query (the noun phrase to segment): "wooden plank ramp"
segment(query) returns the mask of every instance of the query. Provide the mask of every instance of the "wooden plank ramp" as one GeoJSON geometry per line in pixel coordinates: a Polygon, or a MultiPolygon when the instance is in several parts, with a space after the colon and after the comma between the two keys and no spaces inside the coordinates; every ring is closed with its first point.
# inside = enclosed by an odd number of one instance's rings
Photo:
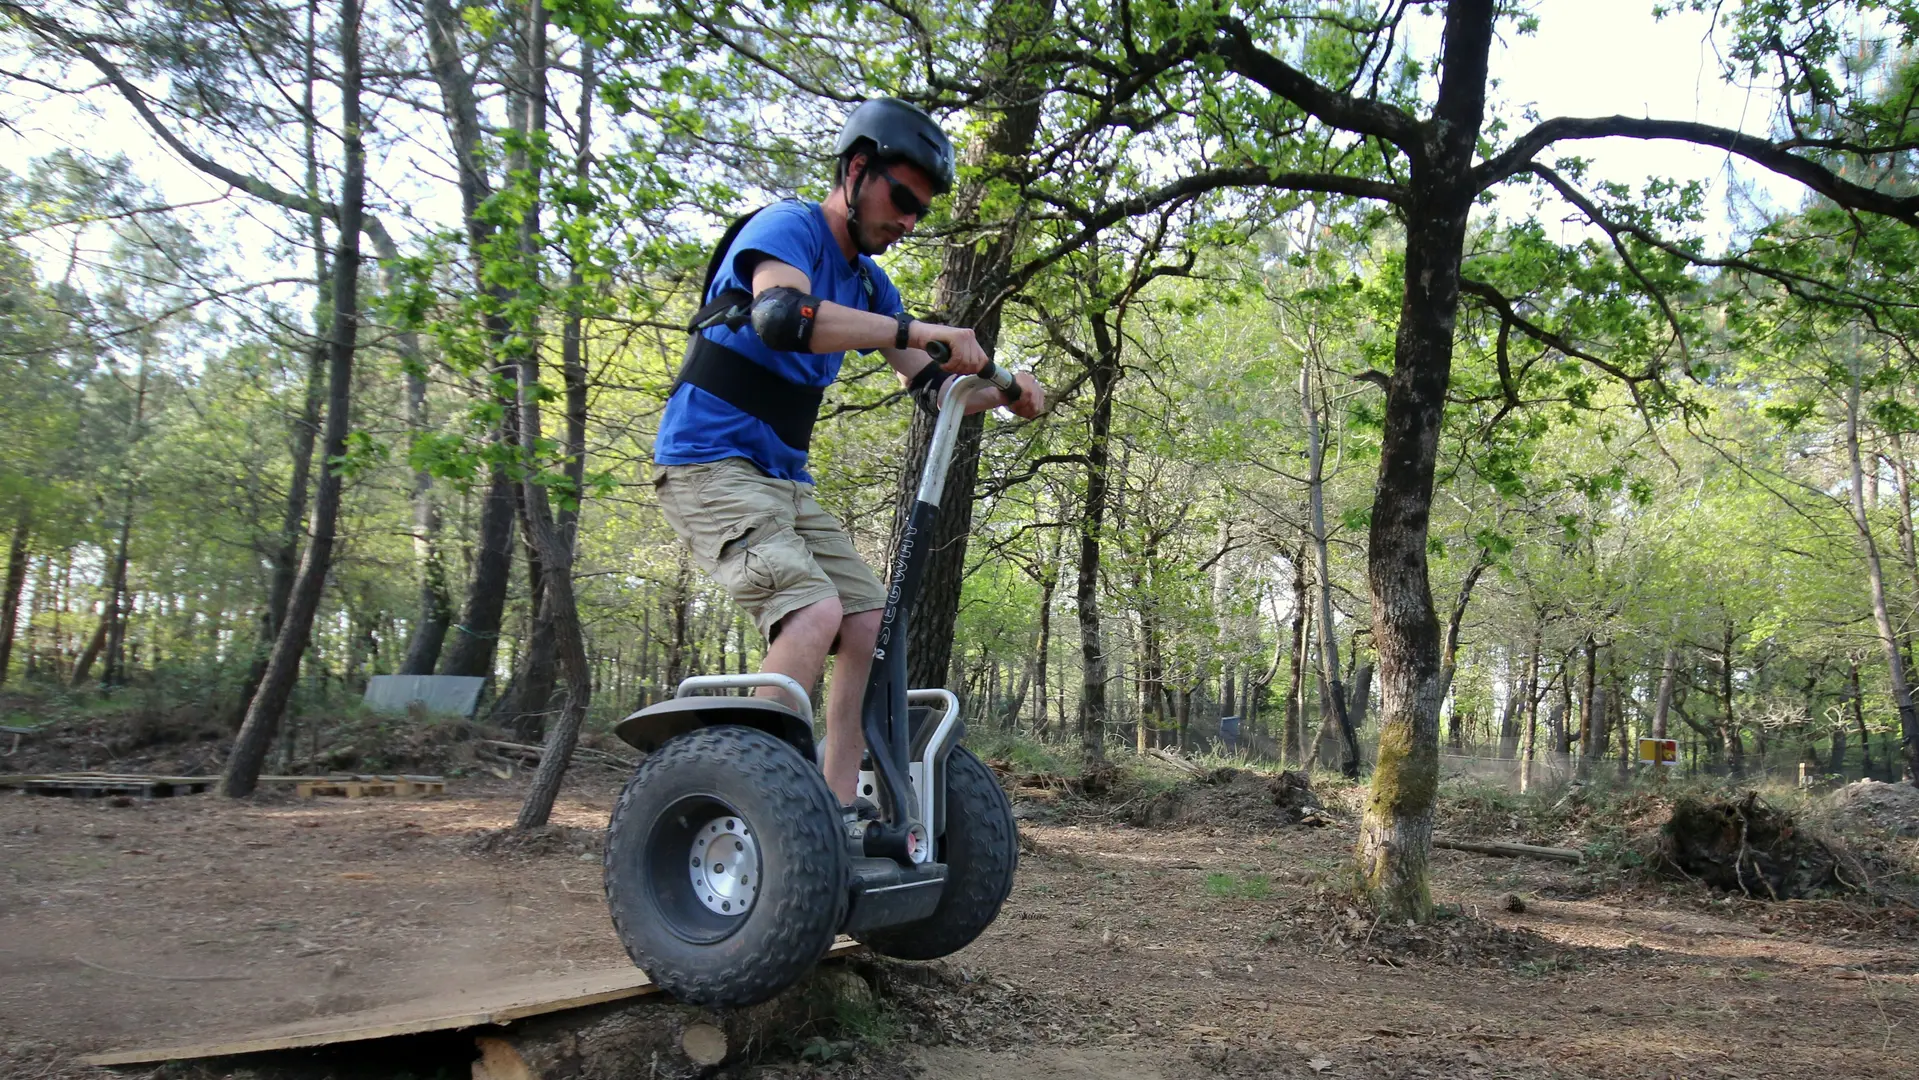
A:
{"type": "MultiPolygon", "coordinates": [[[[629,965],[559,975],[516,978],[449,992],[434,997],[270,1027],[245,1034],[193,1043],[112,1051],[81,1057],[81,1062],[100,1067],[210,1058],[312,1047],[510,1023],[515,1020],[652,994],[659,990],[642,971],[629,965]]],[[[842,937],[829,950],[828,957],[843,955],[863,948],[851,939],[842,937]]]]}

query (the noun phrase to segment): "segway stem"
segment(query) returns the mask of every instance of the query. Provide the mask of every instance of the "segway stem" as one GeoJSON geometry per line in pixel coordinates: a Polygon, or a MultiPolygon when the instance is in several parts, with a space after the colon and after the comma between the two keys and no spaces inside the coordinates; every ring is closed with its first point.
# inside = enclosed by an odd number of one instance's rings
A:
{"type": "MultiPolygon", "coordinates": [[[[915,862],[930,860],[930,814],[914,784],[911,770],[907,672],[907,628],[926,558],[922,538],[931,534],[968,399],[982,385],[994,385],[1006,390],[1013,386],[1013,374],[989,364],[981,373],[951,380],[942,392],[939,413],[912,508],[894,556],[890,583],[862,708],[862,731],[877,775],[882,821],[868,829],[865,847],[869,854],[915,862]]],[[[927,765],[920,786],[933,787],[932,764],[940,760],[958,729],[949,711],[920,757],[927,765]]],[[[936,342],[928,350],[938,363],[947,359],[944,343],[936,342]]]]}

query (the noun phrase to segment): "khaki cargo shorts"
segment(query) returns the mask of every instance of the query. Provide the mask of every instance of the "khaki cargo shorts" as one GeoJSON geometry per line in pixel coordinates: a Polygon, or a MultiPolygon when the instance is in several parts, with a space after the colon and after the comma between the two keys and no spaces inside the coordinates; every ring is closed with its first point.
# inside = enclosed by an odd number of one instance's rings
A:
{"type": "Polygon", "coordinates": [[[703,570],[720,584],[768,637],[782,618],[806,606],[837,596],[846,615],[883,608],[886,594],[874,572],[860,558],[842,524],[814,501],[812,485],[769,477],[743,458],[729,458],[709,463],[655,467],[653,480],[662,512],[703,570]]]}

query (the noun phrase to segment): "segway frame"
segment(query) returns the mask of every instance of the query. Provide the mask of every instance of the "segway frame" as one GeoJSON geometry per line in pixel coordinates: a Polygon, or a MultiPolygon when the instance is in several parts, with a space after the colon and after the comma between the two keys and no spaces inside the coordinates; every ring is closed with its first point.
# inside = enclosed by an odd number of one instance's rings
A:
{"type": "MultiPolygon", "coordinates": [[[[990,364],[980,374],[953,379],[945,388],[914,504],[895,554],[860,718],[871,768],[860,772],[859,791],[879,806],[880,820],[857,823],[858,854],[851,858],[852,882],[843,932],[854,933],[919,921],[936,910],[947,867],[936,861],[934,839],[944,833],[945,763],[963,731],[957,696],[943,688],[907,689],[906,628],[923,573],[925,538],[936,517],[967,398],[984,384],[1015,391],[1013,374],[990,364]],[[927,710],[917,733],[911,722],[914,709],[927,710]]],[[[744,725],[788,742],[809,761],[818,761],[808,694],[795,680],[777,673],[695,676],[682,681],[672,698],[632,713],[615,726],[617,736],[640,751],[652,752],[676,736],[715,725],[744,725]],[[704,696],[702,692],[751,690],[777,686],[792,704],[766,697],[704,696]]],[[[938,363],[948,358],[942,342],[929,349],[938,363]]]]}

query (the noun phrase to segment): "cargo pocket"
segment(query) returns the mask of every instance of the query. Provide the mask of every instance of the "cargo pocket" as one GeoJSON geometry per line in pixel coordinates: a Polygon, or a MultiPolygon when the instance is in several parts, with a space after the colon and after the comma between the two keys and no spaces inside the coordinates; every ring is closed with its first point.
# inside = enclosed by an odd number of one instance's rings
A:
{"type": "Polygon", "coordinates": [[[739,560],[745,552],[751,532],[767,523],[763,520],[743,520],[703,529],[696,534],[693,545],[695,555],[710,566],[719,566],[739,560]]]}
{"type": "Polygon", "coordinates": [[[742,574],[752,589],[769,598],[806,585],[816,575],[816,567],[803,542],[791,527],[762,521],[739,541],[743,551],[742,574]]]}

